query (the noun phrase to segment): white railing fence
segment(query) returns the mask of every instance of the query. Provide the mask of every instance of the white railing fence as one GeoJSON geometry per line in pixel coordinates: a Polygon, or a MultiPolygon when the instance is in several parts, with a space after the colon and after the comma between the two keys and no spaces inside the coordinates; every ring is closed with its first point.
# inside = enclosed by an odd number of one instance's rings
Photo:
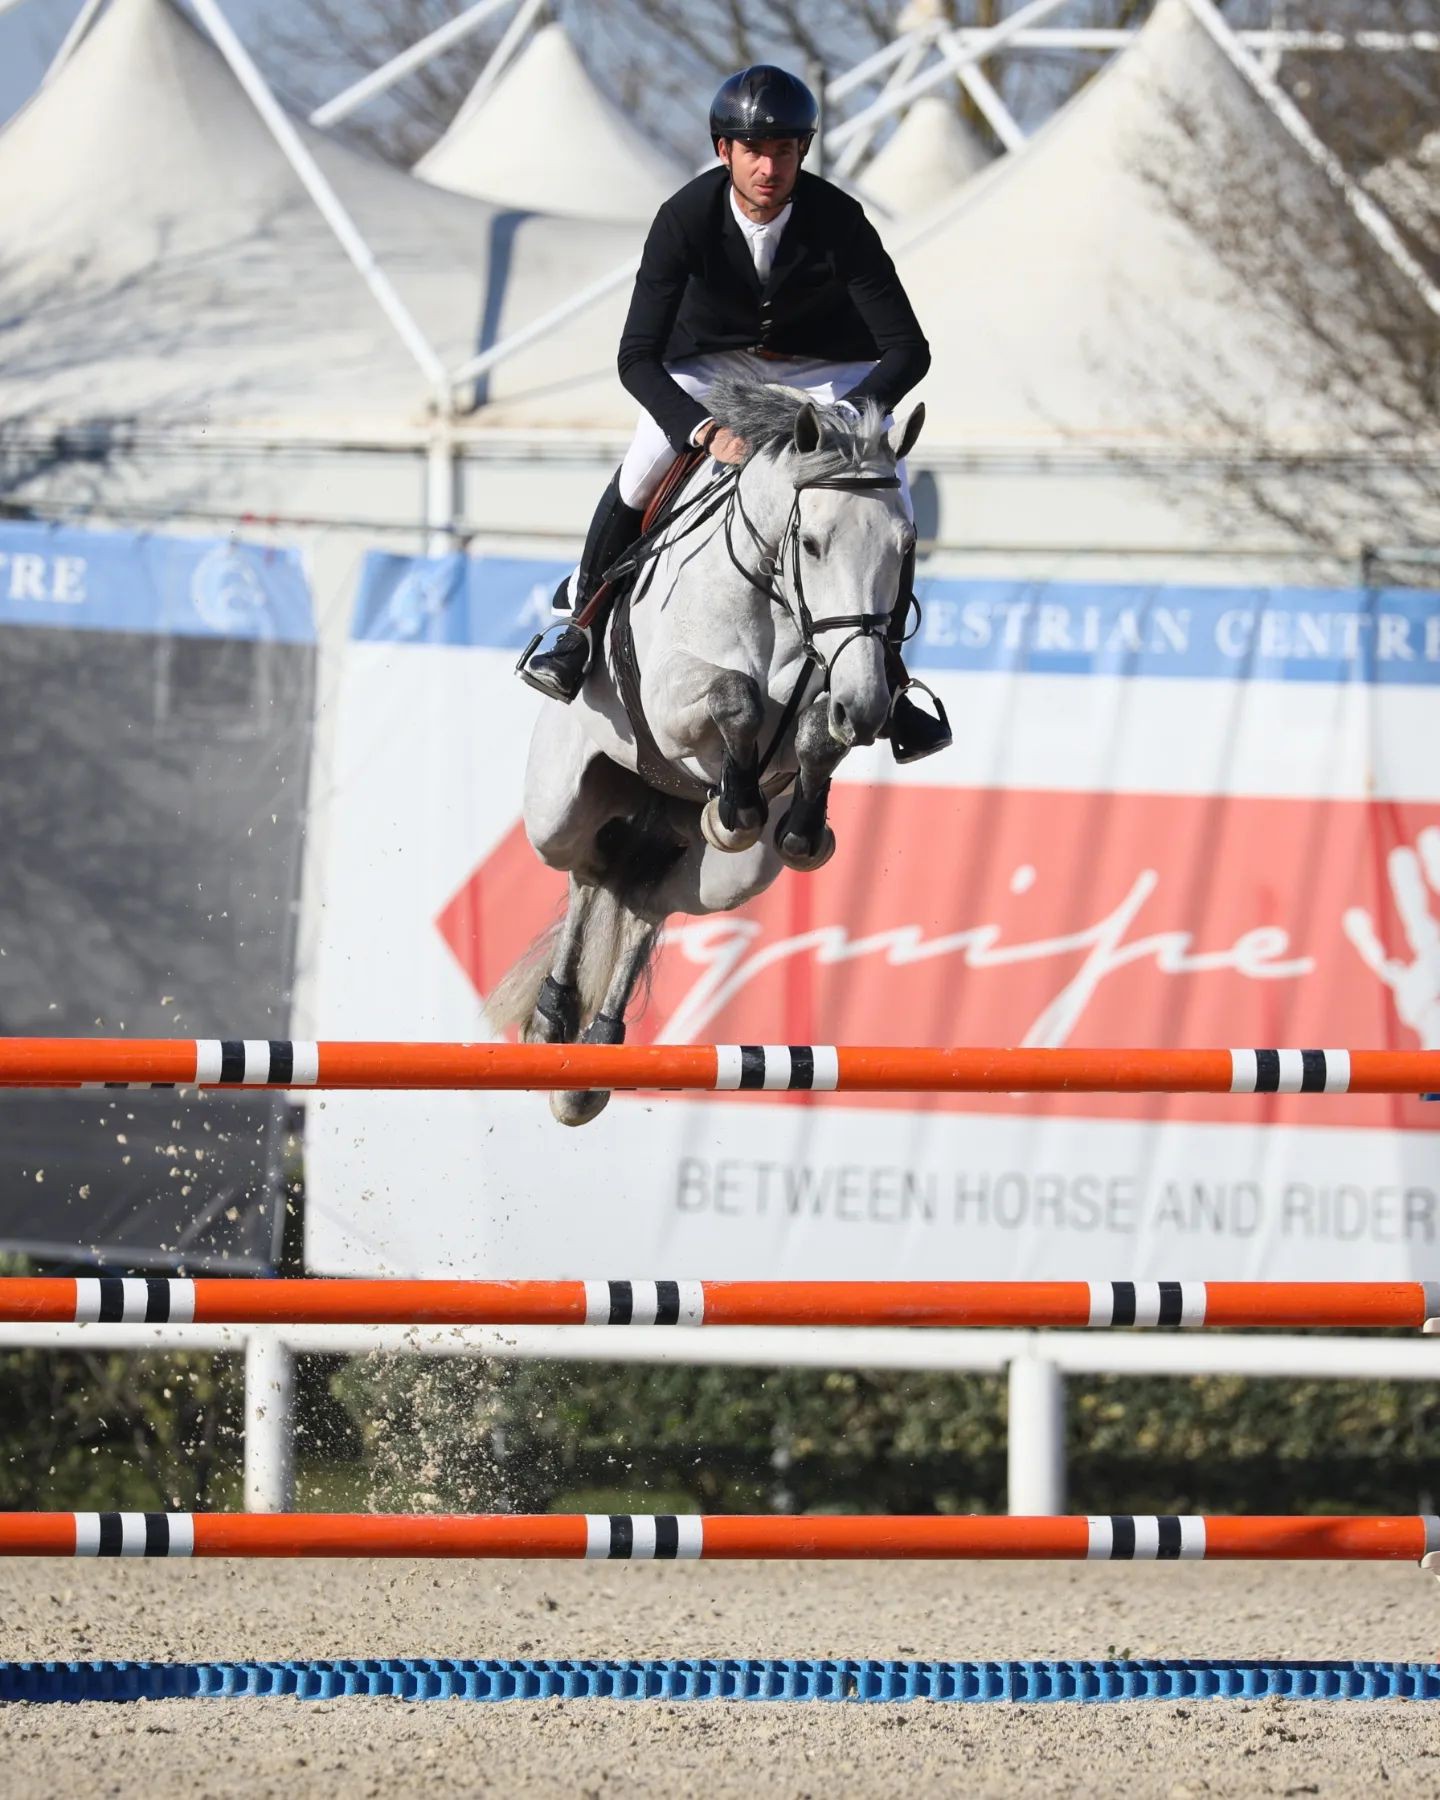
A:
{"type": "Polygon", "coordinates": [[[115,1352],[195,1351],[243,1355],[245,1383],[244,1495],[248,1511],[288,1511],[294,1506],[293,1372],[297,1356],[400,1354],[734,1366],[1005,1373],[1008,1380],[1007,1505],[1011,1514],[1062,1514],[1066,1508],[1065,1379],[1069,1374],[1224,1375],[1283,1379],[1440,1380],[1440,1338],[1404,1339],[1248,1333],[1213,1337],[1159,1332],[723,1327],[697,1330],[555,1326],[487,1327],[0,1324],[0,1352],[33,1349],[115,1352]]]}

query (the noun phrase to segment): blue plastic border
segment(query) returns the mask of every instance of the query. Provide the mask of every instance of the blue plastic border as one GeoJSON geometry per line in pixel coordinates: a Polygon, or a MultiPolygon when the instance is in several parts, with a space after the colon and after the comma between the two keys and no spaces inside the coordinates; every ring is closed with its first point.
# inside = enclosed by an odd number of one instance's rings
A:
{"type": "Polygon", "coordinates": [[[329,1699],[352,1695],[418,1700],[457,1699],[487,1701],[570,1699],[767,1701],[1024,1703],[1231,1699],[1350,1700],[1440,1700],[1440,1665],[1432,1663],[1191,1660],[915,1662],[825,1659],[711,1659],[619,1660],[415,1658],[391,1659],[178,1663],[108,1661],[0,1663],[0,1702],[134,1701],[144,1699],[277,1697],[329,1699]]]}

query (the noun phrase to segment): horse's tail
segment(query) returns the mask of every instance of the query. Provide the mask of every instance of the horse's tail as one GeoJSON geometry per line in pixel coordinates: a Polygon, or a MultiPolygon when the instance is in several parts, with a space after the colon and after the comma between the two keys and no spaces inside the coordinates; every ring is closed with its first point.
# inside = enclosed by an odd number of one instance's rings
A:
{"type": "Polygon", "coordinates": [[[505,973],[491,990],[484,1003],[484,1013],[491,1028],[498,1032],[527,1025],[534,1011],[543,982],[551,966],[561,925],[558,921],[544,930],[505,973]]]}
{"type": "MultiPolygon", "coordinates": [[[[624,928],[629,913],[621,899],[604,887],[595,891],[585,923],[578,976],[579,1016],[584,1023],[600,1010],[626,953],[624,928]]],[[[518,1027],[523,1029],[531,1018],[544,981],[551,969],[561,924],[548,927],[500,979],[487,998],[484,1009],[488,1022],[497,1031],[518,1027]]],[[[648,987],[654,945],[638,978],[648,987]]]]}

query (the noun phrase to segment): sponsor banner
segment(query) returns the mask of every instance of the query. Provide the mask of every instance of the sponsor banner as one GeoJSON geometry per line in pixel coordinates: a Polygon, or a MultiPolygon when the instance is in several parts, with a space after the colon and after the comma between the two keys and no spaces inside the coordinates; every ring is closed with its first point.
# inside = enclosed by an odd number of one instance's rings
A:
{"type": "Polygon", "coordinates": [[[40,524],[0,523],[0,625],[26,625],[73,630],[130,632],[306,644],[314,640],[310,595],[298,551],[243,544],[230,539],[184,538],[147,533],[98,532],[40,524]]]}
{"type": "MultiPolygon", "coordinates": [[[[832,796],[838,855],[814,877],[786,876],[742,913],[674,921],[630,1041],[1158,1045],[1440,1046],[1440,776],[1419,711],[1440,660],[1440,594],[929,582],[916,662],[949,704],[959,740],[952,755],[900,773],[882,746],[847,759],[832,796]]],[[[551,1123],[544,1096],[332,1096],[311,1114],[309,1255],[317,1268],[574,1276],[614,1263],[712,1276],[1047,1275],[1123,1278],[1440,1275],[1433,1160],[1440,1107],[1407,1098],[1065,1096],[618,1097],[597,1123],[570,1134],[551,1123]]],[[[460,559],[416,564],[386,556],[367,567],[344,684],[337,756],[338,813],[319,989],[327,1035],[484,1037],[483,997],[563,904],[564,878],[535,861],[519,821],[525,742],[538,700],[510,677],[512,657],[542,618],[560,566],[460,559]]]]}
{"type": "MultiPolygon", "coordinates": [[[[297,553],[223,541],[0,524],[0,844],[0,1021],[11,1034],[162,1036],[230,1028],[261,1036],[289,1037],[295,927],[315,687],[310,599],[297,553]]],[[[286,1096],[252,1093],[221,1106],[190,1093],[14,1091],[0,1095],[0,1244],[59,1261],[260,1271],[273,1263],[281,1222],[286,1096]]]]}

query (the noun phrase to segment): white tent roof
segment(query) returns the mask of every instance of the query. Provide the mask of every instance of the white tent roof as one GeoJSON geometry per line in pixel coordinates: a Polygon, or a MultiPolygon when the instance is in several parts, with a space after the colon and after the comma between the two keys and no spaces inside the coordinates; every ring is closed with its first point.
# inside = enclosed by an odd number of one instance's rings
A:
{"type": "Polygon", "coordinates": [[[632,220],[648,225],[657,207],[694,172],[656,146],[591,79],[561,24],[552,23],[539,30],[471,115],[463,109],[442,138],[416,166],[416,173],[431,183],[508,207],[600,219],[632,220]]]}
{"type": "MultiPolygon", "coordinates": [[[[316,438],[413,430],[430,405],[426,383],[212,43],[192,27],[169,0],[113,0],[70,64],[0,135],[0,415],[14,419],[183,421],[286,429],[316,438]]],[[[448,369],[540,316],[638,251],[636,227],[516,215],[437,189],[299,126],[301,134],[448,369]]],[[[628,294],[625,285],[569,328],[496,367],[479,424],[608,426],[631,412],[614,376],[614,351],[628,294]]]]}
{"type": "MultiPolygon", "coordinates": [[[[1323,232],[1342,204],[1179,0],[1161,0],[1140,37],[1020,151],[1007,156],[907,240],[897,262],[935,352],[924,392],[933,417],[930,438],[969,444],[1176,450],[1218,447],[1219,413],[1244,420],[1246,435],[1297,448],[1331,449],[1352,435],[1319,393],[1314,344],[1291,335],[1275,313],[1237,282],[1208,234],[1189,228],[1159,184],[1187,170],[1197,190],[1216,195],[1216,169],[1262,170],[1271,191],[1254,190],[1227,229],[1276,235],[1278,217],[1302,217],[1323,232]]],[[[1330,280],[1330,259],[1317,258],[1316,280],[1330,280]]],[[[1295,255],[1295,246],[1277,240],[1276,256],[1295,255]]]]}
{"type": "Polygon", "coordinates": [[[896,219],[923,215],[954,195],[955,191],[988,165],[990,158],[981,141],[944,99],[928,94],[916,97],[893,134],[863,170],[856,185],[861,196],[896,219]]]}
{"type": "Polygon", "coordinates": [[[1426,241],[1433,250],[1440,221],[1440,130],[1425,136],[1414,149],[1377,166],[1367,176],[1365,185],[1396,221],[1426,241]]]}

